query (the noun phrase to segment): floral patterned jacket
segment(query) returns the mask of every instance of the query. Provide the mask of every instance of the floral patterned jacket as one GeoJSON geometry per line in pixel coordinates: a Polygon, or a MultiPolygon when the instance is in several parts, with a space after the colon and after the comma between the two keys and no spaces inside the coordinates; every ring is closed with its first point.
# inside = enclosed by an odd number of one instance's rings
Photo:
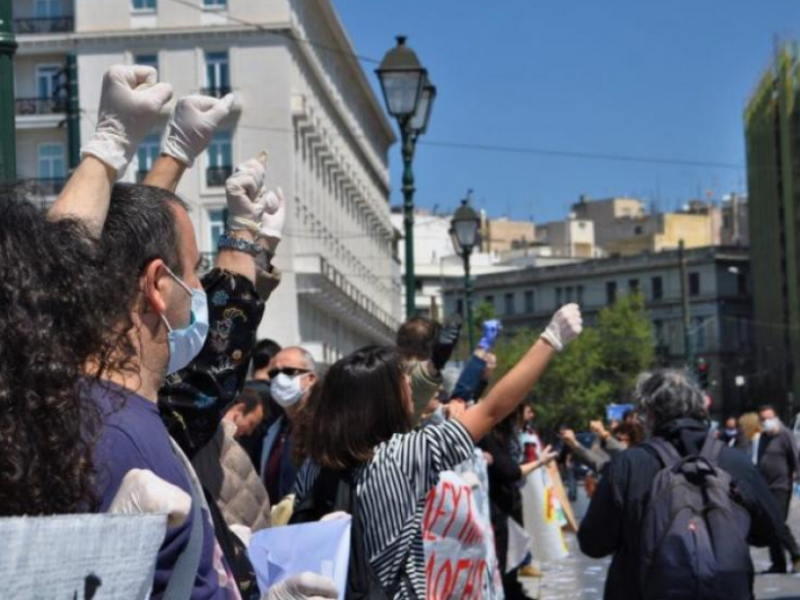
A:
{"type": "Polygon", "coordinates": [[[209,316],[209,333],[202,351],[189,366],[169,376],[159,393],[159,405],[162,418],[172,436],[190,459],[212,439],[228,406],[240,393],[245,383],[257,329],[264,312],[264,302],[259,296],[253,283],[243,276],[220,269],[214,269],[201,279],[208,298],[209,316]]]}

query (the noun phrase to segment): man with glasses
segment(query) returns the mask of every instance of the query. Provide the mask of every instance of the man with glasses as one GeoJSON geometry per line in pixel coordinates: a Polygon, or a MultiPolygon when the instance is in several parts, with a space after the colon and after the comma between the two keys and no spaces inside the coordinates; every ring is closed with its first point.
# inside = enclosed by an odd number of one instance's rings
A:
{"type": "Polygon", "coordinates": [[[261,461],[261,475],[273,506],[279,503],[291,490],[296,478],[296,468],[293,460],[292,437],[292,428],[295,420],[318,378],[315,361],[309,352],[299,347],[287,347],[280,351],[272,360],[268,374],[271,382],[270,391],[272,398],[284,413],[269,427],[265,438],[261,461]]]}

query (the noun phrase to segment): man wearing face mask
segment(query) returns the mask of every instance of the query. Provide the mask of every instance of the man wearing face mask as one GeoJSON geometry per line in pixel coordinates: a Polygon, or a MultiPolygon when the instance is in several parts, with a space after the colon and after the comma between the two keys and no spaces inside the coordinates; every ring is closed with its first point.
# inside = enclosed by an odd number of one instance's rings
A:
{"type": "MultiPolygon", "coordinates": [[[[788,516],[792,493],[793,482],[800,472],[797,448],[792,435],[779,419],[773,407],[764,405],[759,411],[763,432],[756,451],[758,469],[764,477],[782,512],[782,518],[785,524],[788,516]]],[[[786,524],[778,531],[778,535],[770,546],[770,555],[772,564],[767,573],[787,573],[785,553],[789,552],[793,565],[793,572],[800,572],[800,548],[787,523],[786,524]]]]}
{"type": "Polygon", "coordinates": [[[284,414],[273,423],[267,432],[262,453],[261,468],[261,475],[273,506],[279,503],[291,490],[295,482],[297,469],[294,463],[292,444],[292,430],[294,422],[318,377],[315,362],[310,353],[299,347],[286,347],[273,358],[269,371],[272,399],[283,409],[284,414]]]}

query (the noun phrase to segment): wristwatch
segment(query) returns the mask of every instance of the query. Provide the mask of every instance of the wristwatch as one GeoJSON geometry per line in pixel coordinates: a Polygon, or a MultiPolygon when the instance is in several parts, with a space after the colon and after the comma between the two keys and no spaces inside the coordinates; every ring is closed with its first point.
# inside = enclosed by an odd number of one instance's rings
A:
{"type": "Polygon", "coordinates": [[[263,250],[262,246],[247,240],[235,237],[230,237],[227,235],[223,235],[219,237],[218,247],[220,250],[225,249],[229,249],[247,253],[254,257],[258,256],[263,250]]]}

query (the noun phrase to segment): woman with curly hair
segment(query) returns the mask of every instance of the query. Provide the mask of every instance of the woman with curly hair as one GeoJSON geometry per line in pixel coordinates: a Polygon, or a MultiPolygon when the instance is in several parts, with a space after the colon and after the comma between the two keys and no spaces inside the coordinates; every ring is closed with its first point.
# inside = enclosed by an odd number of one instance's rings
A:
{"type": "Polygon", "coordinates": [[[96,502],[91,455],[97,428],[97,408],[79,394],[86,361],[91,357],[107,358],[111,346],[106,338],[111,320],[106,309],[117,285],[115,281],[100,277],[102,262],[96,241],[81,221],[70,218],[49,221],[44,212],[25,198],[25,191],[17,186],[0,190],[0,269],[0,360],[0,515],[40,515],[89,511],[96,502]]]}

